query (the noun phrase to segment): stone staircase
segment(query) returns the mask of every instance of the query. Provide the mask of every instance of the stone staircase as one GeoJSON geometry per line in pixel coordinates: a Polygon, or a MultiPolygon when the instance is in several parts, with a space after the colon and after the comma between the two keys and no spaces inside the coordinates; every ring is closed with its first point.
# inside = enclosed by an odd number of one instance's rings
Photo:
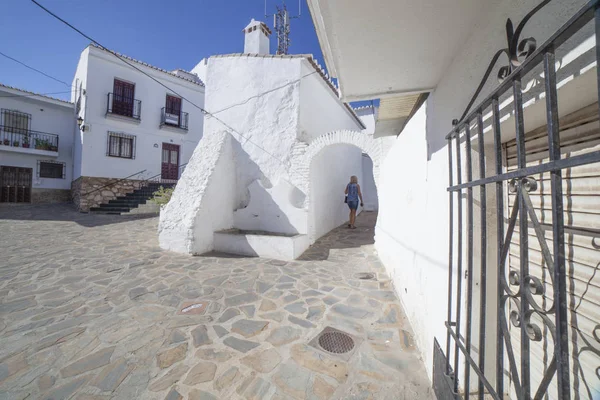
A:
{"type": "Polygon", "coordinates": [[[151,214],[158,213],[159,209],[158,204],[152,202],[155,193],[161,186],[165,188],[172,188],[177,184],[173,183],[169,183],[149,182],[144,186],[124,196],[120,196],[115,199],[111,200],[106,203],[101,204],[97,207],[90,208],[90,213],[115,214],[136,214],[147,213],[151,214]]]}

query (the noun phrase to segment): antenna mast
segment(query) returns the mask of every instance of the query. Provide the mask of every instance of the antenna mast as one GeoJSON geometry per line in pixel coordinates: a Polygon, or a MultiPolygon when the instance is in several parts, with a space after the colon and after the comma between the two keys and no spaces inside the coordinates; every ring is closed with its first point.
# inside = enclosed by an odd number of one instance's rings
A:
{"type": "Polygon", "coordinates": [[[276,13],[272,15],[267,15],[266,11],[267,9],[267,0],[265,0],[265,17],[269,17],[273,16],[274,20],[274,30],[277,36],[278,45],[276,54],[281,55],[287,54],[291,43],[290,36],[290,19],[300,18],[301,14],[301,0],[299,0],[299,12],[297,16],[290,16],[284,0],[281,6],[276,6],[276,13]]]}

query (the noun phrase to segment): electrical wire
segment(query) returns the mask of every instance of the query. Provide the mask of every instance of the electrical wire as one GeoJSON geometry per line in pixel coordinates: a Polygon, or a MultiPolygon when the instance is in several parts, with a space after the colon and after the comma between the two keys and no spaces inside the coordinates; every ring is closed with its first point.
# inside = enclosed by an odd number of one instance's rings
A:
{"type": "MultiPolygon", "coordinates": [[[[236,130],[212,113],[199,106],[185,97],[136,66],[132,64],[115,52],[102,45],[97,41],[74,26],[51,11],[39,3],[35,0],[30,0],[44,11],[72,29],[104,50],[108,52],[126,64],[140,72],[168,90],[180,97],[181,99],[186,101],[198,109],[204,114],[215,119],[232,132],[238,135],[254,145],[283,165],[287,167],[287,163],[281,160],[255,142],[253,141],[236,130]]],[[[297,83],[296,81],[289,83],[289,85],[297,83]]]]}
{"type": "Polygon", "coordinates": [[[72,85],[65,82],[41,71],[35,68],[30,66],[25,63],[18,60],[0,51],[0,55],[4,56],[4,57],[13,61],[29,69],[39,73],[53,80],[63,84],[67,86],[68,87],[72,87],[72,85]]]}

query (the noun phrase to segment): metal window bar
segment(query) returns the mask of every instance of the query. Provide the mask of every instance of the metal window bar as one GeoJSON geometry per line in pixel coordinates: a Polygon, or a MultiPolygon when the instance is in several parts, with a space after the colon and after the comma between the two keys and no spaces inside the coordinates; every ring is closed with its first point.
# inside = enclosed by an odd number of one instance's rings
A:
{"type": "Polygon", "coordinates": [[[37,160],[37,177],[46,178],[51,178],[66,179],[66,163],[52,160],[37,160]],[[60,167],[60,170],[57,168],[60,167]]]}
{"type": "Polygon", "coordinates": [[[596,31],[596,61],[600,60],[600,0],[593,0],[588,3],[540,47],[531,52],[522,63],[509,70],[507,76],[494,91],[460,121],[455,122],[452,131],[447,135],[449,166],[449,255],[448,310],[446,356],[436,342],[434,346],[434,386],[438,399],[468,399],[471,395],[470,372],[475,372],[478,380],[476,397],[503,400],[507,394],[507,384],[504,374],[509,374],[511,387],[519,400],[542,399],[548,396],[549,385],[555,382],[559,399],[569,400],[572,396],[571,388],[567,284],[565,257],[562,175],[562,169],[600,162],[600,150],[566,158],[561,158],[557,96],[557,84],[554,50],[594,19],[596,31]],[[521,77],[543,64],[549,153],[549,161],[528,167],[526,163],[525,137],[521,77]],[[499,101],[500,96],[512,90],[517,148],[517,169],[510,172],[503,172],[499,101]],[[537,183],[532,174],[550,173],[551,188],[553,251],[548,248],[543,229],[534,211],[529,192],[537,191],[537,183]],[[473,203],[472,188],[480,187],[482,233],[481,237],[480,310],[479,315],[472,313],[473,231],[473,203]],[[529,272],[528,247],[530,227],[539,242],[544,262],[548,269],[553,291],[551,308],[538,304],[534,296],[544,294],[544,284],[529,272]],[[495,276],[488,274],[485,251],[488,241],[486,229],[486,188],[487,184],[495,184],[497,232],[497,270],[495,276]],[[488,279],[497,279],[496,340],[495,354],[485,353],[486,313],[486,289],[488,279]],[[545,365],[542,378],[533,384],[530,373],[535,366],[531,364],[531,343],[541,341],[543,335],[551,335],[554,344],[550,362],[545,365]],[[491,108],[495,171],[487,177],[485,171],[484,134],[482,114],[487,107],[491,108]],[[506,276],[506,262],[517,221],[519,226],[519,272],[512,271],[506,276]],[[474,180],[471,169],[471,126],[474,122],[477,127],[479,155],[479,176],[474,180]],[[479,317],[479,338],[478,361],[472,357],[471,319],[479,317]],[[507,220],[504,215],[504,184],[517,196],[507,220]],[[462,269],[463,238],[467,239],[466,254],[466,305],[462,301],[462,269]],[[509,324],[518,330],[520,337],[518,354],[510,337],[509,324]],[[463,192],[466,188],[467,220],[463,231],[462,214],[463,192]],[[460,383],[458,378],[459,358],[465,361],[464,381],[460,383]],[[486,357],[496,357],[494,371],[485,371],[486,357]],[[466,179],[463,183],[461,167],[462,152],[465,158],[466,179]],[[461,309],[466,307],[466,320],[462,320],[461,309]],[[453,349],[454,364],[452,369],[449,356],[453,349]],[[455,192],[459,203],[453,204],[455,192]],[[443,373],[439,372],[439,365],[443,365],[443,373]],[[467,330],[462,336],[461,329],[467,330]]]}
{"type": "Polygon", "coordinates": [[[107,136],[107,147],[106,156],[130,159],[135,159],[136,141],[136,136],[132,135],[128,135],[123,133],[109,132],[107,136]]]}

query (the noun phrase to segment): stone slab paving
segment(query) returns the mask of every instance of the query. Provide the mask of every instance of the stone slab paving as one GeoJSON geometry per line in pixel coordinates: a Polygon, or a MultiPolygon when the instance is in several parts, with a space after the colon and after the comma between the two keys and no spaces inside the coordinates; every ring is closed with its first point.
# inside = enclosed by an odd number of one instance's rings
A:
{"type": "Polygon", "coordinates": [[[388,278],[373,249],[374,212],[359,215],[356,231],[341,227],[324,236],[296,262],[218,255],[194,257],[165,252],[157,246],[157,218],[79,214],[66,205],[0,207],[0,374],[0,399],[262,399],[433,399],[426,372],[413,343],[411,329],[388,278]],[[309,342],[327,325],[354,335],[360,343],[348,360],[310,347],[309,342]],[[361,272],[375,272],[378,280],[359,280],[354,274],[361,272]]]}

